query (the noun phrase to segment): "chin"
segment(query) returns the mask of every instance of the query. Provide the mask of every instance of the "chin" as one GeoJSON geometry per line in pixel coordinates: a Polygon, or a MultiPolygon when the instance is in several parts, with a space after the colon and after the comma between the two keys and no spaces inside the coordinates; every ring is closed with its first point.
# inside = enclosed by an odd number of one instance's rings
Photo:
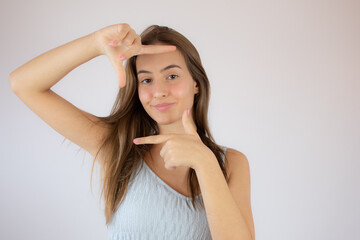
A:
{"type": "Polygon", "coordinates": [[[173,123],[177,121],[177,119],[173,119],[172,117],[167,117],[163,116],[165,117],[157,117],[152,119],[158,123],[156,124],[163,125],[168,125],[173,123]]]}
{"type": "Polygon", "coordinates": [[[163,125],[168,125],[180,120],[181,120],[181,115],[180,117],[170,113],[170,111],[168,114],[164,114],[159,112],[158,113],[156,109],[155,111],[151,112],[151,116],[148,111],[148,115],[158,124],[163,125]]]}

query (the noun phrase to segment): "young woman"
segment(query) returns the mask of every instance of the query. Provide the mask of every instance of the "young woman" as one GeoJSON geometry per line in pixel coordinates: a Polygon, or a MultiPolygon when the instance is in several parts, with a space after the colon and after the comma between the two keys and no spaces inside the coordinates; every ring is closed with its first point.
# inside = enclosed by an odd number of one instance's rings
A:
{"type": "Polygon", "coordinates": [[[250,180],[249,165],[246,156],[237,150],[220,146],[215,143],[209,129],[207,116],[210,93],[210,85],[197,51],[187,38],[170,28],[153,25],[147,28],[140,36],[127,24],[116,24],[102,29],[49,51],[35,58],[12,72],[9,77],[12,90],[30,109],[58,132],[90,153],[99,164],[101,169],[102,191],[104,195],[106,223],[109,231],[109,239],[254,239],[254,227],[250,201],[250,180]],[[110,115],[106,117],[98,117],[79,109],[49,89],[73,69],[99,55],[107,55],[116,71],[120,88],[110,115]],[[123,63],[126,59],[126,65],[124,70],[123,63]]]}

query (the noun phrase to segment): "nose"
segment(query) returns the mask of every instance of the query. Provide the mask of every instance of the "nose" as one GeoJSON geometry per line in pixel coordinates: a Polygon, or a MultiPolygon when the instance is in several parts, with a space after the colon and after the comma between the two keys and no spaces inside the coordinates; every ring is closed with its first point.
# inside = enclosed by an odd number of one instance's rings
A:
{"type": "Polygon", "coordinates": [[[166,97],[168,94],[168,87],[165,81],[161,79],[159,79],[154,82],[154,97],[159,97],[157,98],[166,97]]]}

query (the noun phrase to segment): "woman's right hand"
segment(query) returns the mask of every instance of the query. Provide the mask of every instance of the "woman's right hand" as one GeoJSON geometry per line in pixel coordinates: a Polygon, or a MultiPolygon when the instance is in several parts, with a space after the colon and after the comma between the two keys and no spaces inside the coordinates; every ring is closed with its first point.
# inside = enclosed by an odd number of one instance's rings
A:
{"type": "Polygon", "coordinates": [[[123,24],[119,24],[108,26],[97,31],[93,33],[96,43],[101,54],[106,55],[115,69],[119,82],[120,89],[126,85],[126,75],[125,70],[123,65],[123,61],[135,55],[146,54],[152,54],[163,53],[172,51],[176,50],[176,46],[166,45],[141,45],[141,38],[128,24],[124,23],[123,24]]]}

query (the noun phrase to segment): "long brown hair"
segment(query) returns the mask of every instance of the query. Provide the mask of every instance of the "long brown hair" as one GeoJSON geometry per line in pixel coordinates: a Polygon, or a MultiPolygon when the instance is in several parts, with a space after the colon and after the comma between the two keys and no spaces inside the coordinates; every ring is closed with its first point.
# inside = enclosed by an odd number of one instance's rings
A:
{"type": "MultiPolygon", "coordinates": [[[[147,113],[144,109],[138,97],[138,83],[136,71],[136,55],[126,61],[126,86],[120,89],[117,95],[116,99],[109,116],[105,117],[99,117],[100,121],[106,123],[110,128],[110,133],[104,140],[94,159],[92,173],[96,157],[101,156],[101,160],[103,168],[101,169],[102,191],[104,195],[106,224],[110,224],[116,211],[126,195],[128,183],[134,178],[133,173],[142,161],[144,155],[150,149],[151,145],[137,145],[133,144],[133,138],[154,135],[159,132],[157,124],[147,113]]],[[[227,183],[228,181],[227,173],[221,157],[225,154],[221,147],[216,144],[210,132],[207,118],[210,93],[210,85],[206,74],[203,68],[200,57],[196,49],[190,41],[181,34],[174,30],[165,26],[151,25],[141,33],[141,40],[143,45],[158,44],[162,44],[175,45],[184,57],[188,69],[192,77],[196,82],[199,87],[199,93],[194,96],[193,113],[195,123],[197,127],[197,132],[203,142],[208,148],[212,150],[217,159],[227,183]]],[[[195,170],[190,168],[188,182],[191,191],[192,205],[196,209],[195,203],[196,201],[195,194],[200,189],[195,170]]],[[[202,207],[205,207],[202,198],[200,198],[202,207]]]]}

